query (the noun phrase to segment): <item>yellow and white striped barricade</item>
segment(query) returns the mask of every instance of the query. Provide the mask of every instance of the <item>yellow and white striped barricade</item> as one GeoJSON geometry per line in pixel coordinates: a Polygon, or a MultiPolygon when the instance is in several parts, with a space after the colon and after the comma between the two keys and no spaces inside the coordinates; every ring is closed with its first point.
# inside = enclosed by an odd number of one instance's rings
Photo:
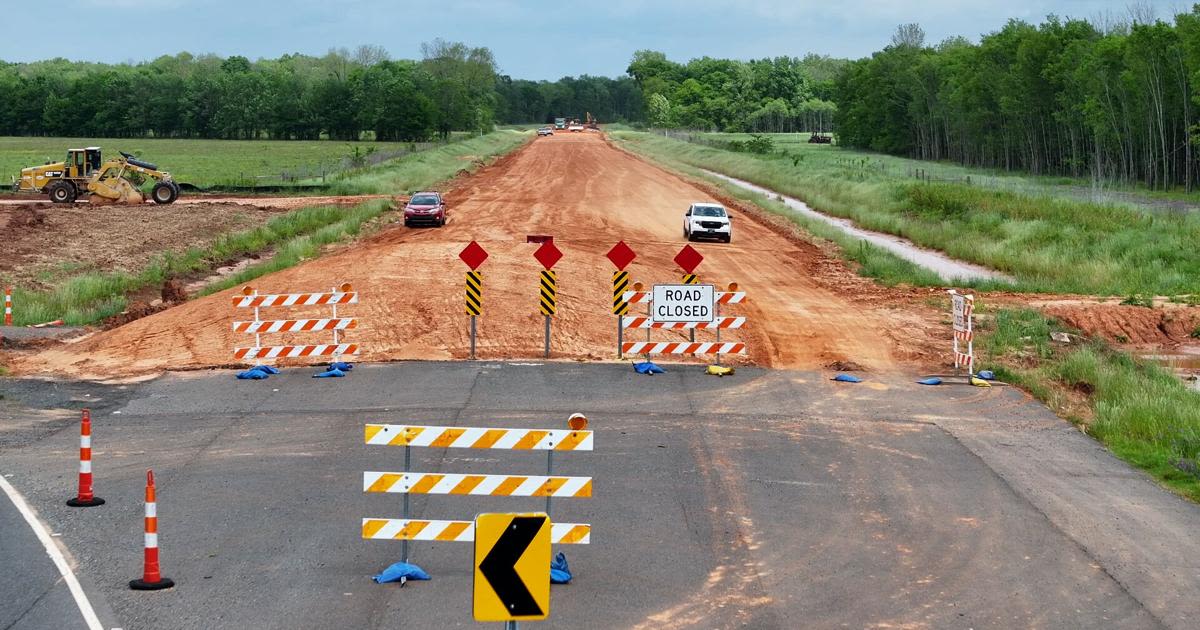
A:
{"type": "Polygon", "coordinates": [[[347,330],[356,329],[359,324],[359,319],[338,316],[338,305],[358,304],[359,295],[348,283],[324,293],[260,294],[251,287],[243,287],[243,295],[232,297],[233,308],[253,308],[253,320],[232,322],[232,331],[239,333],[253,334],[255,338],[253,347],[234,347],[234,358],[249,362],[289,358],[332,357],[335,361],[346,355],[355,355],[359,353],[359,345],[354,343],[344,343],[342,336],[347,330]],[[275,307],[301,307],[306,306],[330,306],[331,316],[327,318],[266,320],[261,318],[261,309],[275,307]],[[332,343],[263,346],[262,334],[304,333],[332,331],[332,343]]]}
{"type": "MultiPolygon", "coordinates": [[[[435,495],[528,497],[546,497],[546,514],[551,515],[551,498],[590,498],[592,494],[592,477],[553,475],[553,454],[557,451],[593,451],[593,432],[586,429],[586,418],[577,413],[570,420],[571,429],[521,429],[385,424],[370,423],[364,426],[364,444],[405,447],[404,470],[396,472],[364,471],[363,476],[363,492],[403,494],[403,518],[362,518],[362,537],[366,540],[402,540],[402,561],[408,562],[408,540],[470,542],[474,540],[473,521],[411,519],[409,497],[414,494],[435,495]],[[411,472],[411,451],[412,447],[546,451],[547,458],[546,475],[524,475],[411,472]]],[[[562,544],[590,544],[591,524],[571,523],[552,523],[552,542],[562,544]]]]}
{"type": "MultiPolygon", "coordinates": [[[[713,322],[656,322],[650,314],[653,303],[652,292],[639,290],[627,291],[621,297],[626,304],[647,304],[647,315],[621,317],[621,326],[625,329],[647,329],[647,338],[646,342],[621,342],[621,353],[642,354],[669,354],[716,355],[716,363],[720,364],[720,354],[744,354],[747,348],[743,342],[721,342],[721,330],[741,329],[746,324],[747,318],[743,316],[720,316],[719,311],[720,305],[741,304],[746,300],[746,293],[738,290],[734,283],[728,291],[714,291],[714,307],[717,311],[713,322]],[[688,342],[655,342],[650,339],[650,330],[712,330],[716,332],[716,342],[695,342],[693,337],[688,342]]],[[[684,284],[694,284],[695,276],[691,274],[684,276],[684,284]]]]}

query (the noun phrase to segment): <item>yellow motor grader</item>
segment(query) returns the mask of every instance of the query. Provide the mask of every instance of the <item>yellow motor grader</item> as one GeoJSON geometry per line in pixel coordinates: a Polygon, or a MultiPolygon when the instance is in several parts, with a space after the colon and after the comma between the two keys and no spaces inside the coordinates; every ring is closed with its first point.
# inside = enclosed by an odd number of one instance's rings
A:
{"type": "Polygon", "coordinates": [[[139,188],[148,178],[157,182],[151,190],[150,197],[157,204],[167,204],[175,202],[181,189],[168,172],[158,170],[156,165],[141,161],[128,153],[120,152],[120,156],[102,162],[100,146],[81,149],[69,149],[64,162],[52,163],[23,169],[19,180],[15,181],[13,187],[16,192],[46,193],[53,203],[71,203],[82,197],[89,197],[90,203],[111,204],[139,204],[145,202],[139,188]]]}

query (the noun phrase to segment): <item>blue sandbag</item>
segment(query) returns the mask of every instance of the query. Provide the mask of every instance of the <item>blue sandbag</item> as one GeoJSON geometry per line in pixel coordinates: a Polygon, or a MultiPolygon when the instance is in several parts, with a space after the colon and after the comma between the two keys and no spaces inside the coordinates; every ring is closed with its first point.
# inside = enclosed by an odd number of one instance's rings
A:
{"type": "Polygon", "coordinates": [[[275,375],[280,373],[280,370],[272,366],[264,365],[257,365],[250,369],[261,371],[269,375],[275,375]]]}
{"type": "Polygon", "coordinates": [[[993,371],[989,370],[983,370],[978,372],[977,376],[985,380],[995,380],[995,375],[993,371]]]}
{"type": "Polygon", "coordinates": [[[857,383],[862,382],[862,379],[853,375],[841,373],[839,373],[831,380],[842,382],[857,383]]]}
{"type": "Polygon", "coordinates": [[[339,370],[345,372],[352,370],[354,366],[352,364],[344,362],[334,362],[329,365],[330,369],[334,369],[339,370]]]}
{"type": "Polygon", "coordinates": [[[269,374],[266,373],[257,369],[250,369],[237,374],[236,378],[240,380],[261,380],[269,378],[269,374]]]}
{"type": "Polygon", "coordinates": [[[941,378],[937,377],[931,377],[920,380],[916,382],[923,385],[939,385],[943,382],[941,378]]]}
{"type": "Polygon", "coordinates": [[[664,369],[649,361],[644,361],[646,362],[637,363],[633,366],[636,372],[640,374],[647,374],[649,375],[666,373],[664,369]]]}
{"type": "Polygon", "coordinates": [[[569,569],[564,552],[559,552],[552,560],[550,566],[550,580],[552,584],[566,584],[570,582],[573,576],[569,569]]]}
{"type": "Polygon", "coordinates": [[[371,578],[377,583],[384,583],[400,581],[403,578],[410,580],[430,580],[430,576],[421,568],[414,564],[402,562],[398,562],[391,565],[378,575],[371,578]]]}
{"type": "Polygon", "coordinates": [[[343,371],[336,369],[332,368],[324,372],[313,375],[313,378],[345,377],[345,373],[343,371]]]}

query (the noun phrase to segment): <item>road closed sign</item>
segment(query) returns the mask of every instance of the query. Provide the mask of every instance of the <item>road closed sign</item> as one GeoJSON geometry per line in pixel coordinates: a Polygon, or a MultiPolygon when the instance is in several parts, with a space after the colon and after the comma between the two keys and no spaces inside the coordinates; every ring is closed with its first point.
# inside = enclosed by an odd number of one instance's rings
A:
{"type": "Polygon", "coordinates": [[[680,322],[712,322],[716,320],[715,307],[715,288],[711,285],[698,285],[670,284],[670,285],[653,285],[651,319],[657,323],[680,322]]]}

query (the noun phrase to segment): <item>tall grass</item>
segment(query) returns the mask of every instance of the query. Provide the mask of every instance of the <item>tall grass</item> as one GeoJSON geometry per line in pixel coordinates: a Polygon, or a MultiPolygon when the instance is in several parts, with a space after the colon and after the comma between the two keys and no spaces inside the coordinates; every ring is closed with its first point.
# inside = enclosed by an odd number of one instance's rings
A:
{"type": "MultiPolygon", "coordinates": [[[[1127,206],[1104,205],[1045,196],[1030,195],[951,183],[918,183],[898,177],[869,158],[848,159],[834,157],[825,146],[784,155],[757,156],[674,140],[650,134],[624,131],[613,135],[628,148],[659,161],[709,169],[742,179],[800,199],[822,212],[851,219],[866,229],[898,235],[957,258],[996,269],[1016,278],[1020,290],[1115,295],[1143,293],[1162,295],[1188,294],[1200,291],[1200,255],[1195,254],[1200,240],[1200,214],[1149,214],[1127,206]]],[[[989,281],[975,281],[974,286],[990,286],[989,281]]]]}
{"type": "Polygon", "coordinates": [[[1180,380],[1164,368],[1117,351],[1096,340],[1072,346],[1055,346],[1048,341],[1051,332],[1073,332],[1035,310],[1001,310],[980,322],[980,355],[984,364],[997,367],[998,376],[1030,391],[1057,411],[1066,414],[1123,459],[1155,476],[1165,485],[1194,500],[1200,501],[1200,393],[1187,388],[1180,380]],[[1071,414],[1080,397],[1085,397],[1090,419],[1071,414]]]}

